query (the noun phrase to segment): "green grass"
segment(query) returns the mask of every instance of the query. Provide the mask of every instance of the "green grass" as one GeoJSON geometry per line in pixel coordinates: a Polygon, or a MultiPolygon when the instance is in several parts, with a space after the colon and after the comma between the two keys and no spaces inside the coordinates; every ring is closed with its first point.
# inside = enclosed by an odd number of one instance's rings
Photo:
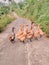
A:
{"type": "Polygon", "coordinates": [[[15,18],[11,16],[12,17],[10,17],[6,15],[2,15],[1,17],[0,15],[0,32],[1,32],[6,28],[7,24],[11,23],[15,18]]]}

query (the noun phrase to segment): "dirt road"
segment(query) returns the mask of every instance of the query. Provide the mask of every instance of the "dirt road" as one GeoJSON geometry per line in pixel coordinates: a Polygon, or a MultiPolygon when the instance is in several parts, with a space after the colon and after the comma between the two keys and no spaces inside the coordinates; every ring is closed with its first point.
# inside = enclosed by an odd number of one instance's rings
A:
{"type": "Polygon", "coordinates": [[[8,36],[11,32],[11,29],[14,25],[15,29],[15,31],[16,33],[18,29],[20,24],[24,24],[25,23],[29,25],[30,27],[30,21],[27,20],[23,18],[18,18],[18,19],[14,21],[10,24],[9,24],[4,32],[0,34],[0,65],[49,65],[49,39],[45,37],[40,38],[39,40],[35,40],[33,39],[31,43],[29,40],[24,41],[26,42],[24,43],[23,43],[19,41],[16,39],[15,43],[13,44],[8,40],[8,36]]]}

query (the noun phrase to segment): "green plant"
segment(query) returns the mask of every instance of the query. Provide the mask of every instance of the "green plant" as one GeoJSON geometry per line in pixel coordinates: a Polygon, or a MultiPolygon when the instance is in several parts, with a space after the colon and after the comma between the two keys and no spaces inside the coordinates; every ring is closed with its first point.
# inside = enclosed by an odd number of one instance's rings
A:
{"type": "Polygon", "coordinates": [[[0,21],[0,32],[2,32],[5,28],[7,25],[8,24],[12,22],[15,18],[11,16],[12,17],[10,17],[6,15],[2,15],[0,21]]]}

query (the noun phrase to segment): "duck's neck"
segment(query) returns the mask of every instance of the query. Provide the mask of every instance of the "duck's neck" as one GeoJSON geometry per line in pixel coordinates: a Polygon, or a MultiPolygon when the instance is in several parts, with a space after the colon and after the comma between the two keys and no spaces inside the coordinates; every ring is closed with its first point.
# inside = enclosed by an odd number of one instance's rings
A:
{"type": "Polygon", "coordinates": [[[14,29],[12,29],[13,34],[14,33],[14,29]]]}

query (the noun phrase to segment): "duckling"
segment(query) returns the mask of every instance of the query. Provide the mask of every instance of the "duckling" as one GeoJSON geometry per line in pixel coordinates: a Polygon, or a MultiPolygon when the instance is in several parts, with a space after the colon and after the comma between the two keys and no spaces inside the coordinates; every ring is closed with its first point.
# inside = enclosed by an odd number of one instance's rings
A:
{"type": "Polygon", "coordinates": [[[12,42],[14,42],[15,38],[15,36],[14,29],[16,28],[12,27],[12,32],[9,36],[9,40],[12,42]]]}

